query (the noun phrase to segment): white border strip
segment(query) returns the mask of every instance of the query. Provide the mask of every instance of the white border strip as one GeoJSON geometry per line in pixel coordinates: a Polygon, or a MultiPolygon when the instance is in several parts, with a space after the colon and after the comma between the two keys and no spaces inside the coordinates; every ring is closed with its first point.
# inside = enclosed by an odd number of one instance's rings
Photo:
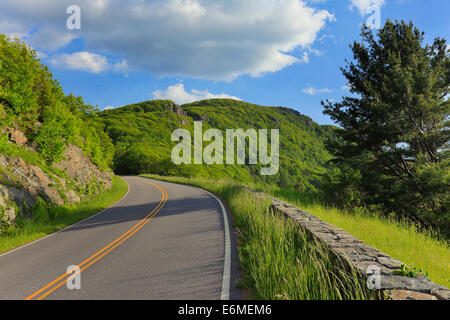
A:
{"type": "Polygon", "coordinates": [[[129,184],[125,179],[121,179],[123,180],[127,183],[128,187],[127,193],[120,199],[110,206],[97,213],[82,220],[76,223],[66,227],[62,229],[43,237],[26,244],[9,251],[2,254],[0,254],[0,258],[11,253],[29,246],[35,243],[50,237],[54,235],[64,231],[77,225],[96,216],[113,207],[124,199],[126,198],[126,197],[129,193],[131,188],[129,184]]]}
{"type": "Polygon", "coordinates": [[[224,266],[222,286],[221,300],[230,300],[230,293],[231,271],[231,247],[230,232],[227,213],[222,201],[213,194],[203,189],[199,188],[201,190],[205,192],[217,200],[220,205],[222,212],[224,221],[225,237],[225,253],[224,266]]]}

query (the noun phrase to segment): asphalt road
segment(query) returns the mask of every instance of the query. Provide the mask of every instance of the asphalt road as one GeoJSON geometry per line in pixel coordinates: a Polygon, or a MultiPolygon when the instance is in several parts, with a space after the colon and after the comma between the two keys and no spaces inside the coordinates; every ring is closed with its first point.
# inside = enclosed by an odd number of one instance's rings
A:
{"type": "Polygon", "coordinates": [[[140,299],[172,299],[241,299],[241,292],[234,285],[236,279],[240,276],[236,243],[230,215],[216,197],[201,189],[136,177],[124,177],[130,186],[128,194],[119,202],[100,213],[52,235],[0,256],[0,299],[140,299]],[[80,272],[66,273],[70,266],[78,266],[80,272]]]}

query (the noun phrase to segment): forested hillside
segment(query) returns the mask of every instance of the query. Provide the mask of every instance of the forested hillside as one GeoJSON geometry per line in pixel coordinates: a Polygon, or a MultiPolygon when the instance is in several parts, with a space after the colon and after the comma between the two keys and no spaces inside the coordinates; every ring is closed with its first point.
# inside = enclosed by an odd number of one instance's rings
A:
{"type": "MultiPolygon", "coordinates": [[[[36,57],[35,52],[22,42],[0,35],[0,208],[1,228],[5,229],[10,221],[15,221],[18,216],[28,215],[43,205],[59,205],[79,202],[83,199],[92,197],[102,190],[111,186],[110,166],[113,153],[113,146],[110,139],[103,130],[93,107],[85,104],[81,98],[71,95],[65,95],[62,88],[49,71],[36,57]]],[[[46,216],[48,212],[40,210],[46,216]]]]}
{"type": "MultiPolygon", "coordinates": [[[[19,41],[12,41],[0,34],[0,127],[15,127],[25,133],[29,141],[35,148],[37,152],[32,156],[34,160],[50,165],[60,160],[67,144],[71,143],[81,147],[85,153],[91,155],[94,163],[103,168],[107,168],[112,158],[112,146],[108,138],[99,127],[93,107],[85,104],[81,97],[76,97],[72,95],[65,95],[62,88],[45,66],[36,57],[35,52],[19,41]]],[[[10,154],[14,153],[13,146],[7,147],[2,140],[2,153],[10,154]]],[[[26,152],[27,148],[16,148],[17,152],[26,152]]],[[[5,141],[5,134],[1,137],[5,141]]]]}
{"type": "Polygon", "coordinates": [[[301,190],[314,189],[318,182],[319,174],[323,173],[327,160],[331,159],[324,147],[325,138],[333,135],[334,129],[330,126],[320,126],[307,117],[291,109],[280,107],[265,107],[229,99],[219,99],[215,100],[205,100],[180,106],[170,101],[148,101],[102,112],[100,118],[116,147],[114,159],[114,169],[119,174],[132,174],[148,172],[166,175],[177,175],[191,177],[218,178],[230,178],[244,182],[262,182],[287,187],[295,187],[301,190]],[[213,128],[219,129],[224,133],[226,129],[280,129],[280,170],[277,175],[262,177],[259,171],[259,165],[173,165],[171,159],[171,150],[176,143],[171,142],[171,134],[175,129],[184,128],[193,133],[193,121],[202,121],[204,129],[213,128]]]}

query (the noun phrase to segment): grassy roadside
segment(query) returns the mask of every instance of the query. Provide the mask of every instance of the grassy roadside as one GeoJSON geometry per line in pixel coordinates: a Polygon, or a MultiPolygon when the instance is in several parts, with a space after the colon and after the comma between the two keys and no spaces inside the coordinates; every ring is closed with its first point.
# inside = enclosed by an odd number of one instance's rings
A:
{"type": "Polygon", "coordinates": [[[377,248],[412,267],[424,270],[432,281],[445,286],[450,287],[450,252],[448,244],[445,240],[439,238],[431,232],[419,232],[413,225],[405,223],[400,223],[390,219],[374,215],[369,215],[356,212],[352,213],[334,208],[315,203],[309,198],[295,192],[280,190],[273,193],[277,197],[298,206],[312,214],[327,222],[343,229],[369,245],[377,248]]]}
{"type": "Polygon", "coordinates": [[[243,189],[229,181],[213,181],[173,177],[164,177],[153,175],[141,175],[145,177],[166,181],[197,186],[211,191],[221,196],[233,212],[234,226],[238,231],[240,244],[239,253],[241,265],[245,271],[245,277],[238,285],[252,290],[251,299],[326,300],[355,299],[375,299],[375,294],[366,289],[365,284],[358,281],[355,271],[349,270],[332,254],[320,244],[301,231],[295,223],[271,212],[270,207],[270,200],[258,198],[252,193],[243,189]]]}
{"type": "Polygon", "coordinates": [[[128,184],[120,177],[114,175],[112,187],[98,195],[95,199],[84,201],[77,205],[71,206],[61,206],[53,209],[49,218],[49,213],[43,212],[37,217],[20,221],[17,230],[0,236],[0,254],[26,244],[71,225],[92,215],[110,206],[122,198],[128,190],[128,184]]]}

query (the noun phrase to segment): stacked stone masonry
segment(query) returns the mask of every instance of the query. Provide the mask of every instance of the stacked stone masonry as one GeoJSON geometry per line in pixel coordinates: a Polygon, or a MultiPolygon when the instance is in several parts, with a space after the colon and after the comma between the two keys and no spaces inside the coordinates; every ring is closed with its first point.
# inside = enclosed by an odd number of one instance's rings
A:
{"type": "Polygon", "coordinates": [[[272,198],[272,208],[276,211],[295,221],[305,230],[318,240],[327,245],[330,249],[356,269],[367,279],[371,278],[373,267],[380,271],[380,290],[385,291],[389,297],[395,300],[450,300],[450,290],[443,286],[434,283],[424,276],[413,278],[405,276],[394,275],[392,271],[400,269],[403,263],[393,258],[381,251],[377,249],[367,245],[344,230],[327,223],[312,215],[288,203],[276,198],[272,198]]]}

